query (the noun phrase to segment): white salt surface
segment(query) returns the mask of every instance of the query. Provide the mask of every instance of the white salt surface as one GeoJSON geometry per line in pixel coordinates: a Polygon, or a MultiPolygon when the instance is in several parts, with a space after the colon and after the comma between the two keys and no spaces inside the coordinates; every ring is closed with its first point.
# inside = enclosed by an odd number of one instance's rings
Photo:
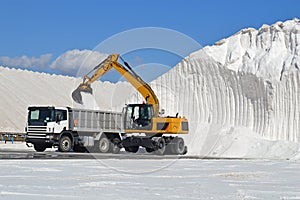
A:
{"type": "Polygon", "coordinates": [[[222,200],[243,199],[247,200],[258,199],[300,199],[300,190],[299,186],[300,176],[300,167],[299,162],[289,161],[222,160],[173,160],[170,165],[170,160],[107,160],[0,160],[0,199],[39,199],[43,198],[60,199],[143,199],[215,199],[222,200]]]}
{"type": "Polygon", "coordinates": [[[29,148],[27,147],[25,142],[16,142],[12,143],[11,141],[7,141],[6,143],[3,141],[1,141],[0,144],[0,151],[4,151],[7,150],[5,151],[14,150],[31,150],[35,151],[34,150],[33,148],[29,148]]]}

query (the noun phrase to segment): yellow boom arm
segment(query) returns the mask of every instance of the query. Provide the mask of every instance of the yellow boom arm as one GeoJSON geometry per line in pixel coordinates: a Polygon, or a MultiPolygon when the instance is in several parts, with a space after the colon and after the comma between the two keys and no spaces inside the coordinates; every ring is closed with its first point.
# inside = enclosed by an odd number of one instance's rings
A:
{"type": "Polygon", "coordinates": [[[93,69],[94,73],[91,77],[88,77],[88,75],[85,75],[83,81],[78,87],[72,94],[73,100],[79,103],[82,103],[81,96],[80,92],[85,92],[92,93],[92,89],[91,89],[90,85],[100,77],[102,76],[111,69],[113,68],[115,69],[141,94],[146,101],[147,104],[153,105],[154,113],[154,117],[157,117],[159,112],[159,101],[157,97],[151,87],[145,82],[133,71],[129,65],[125,62],[123,63],[129,68],[127,69],[122,65],[118,62],[119,54],[111,54],[102,62],[93,69]]]}

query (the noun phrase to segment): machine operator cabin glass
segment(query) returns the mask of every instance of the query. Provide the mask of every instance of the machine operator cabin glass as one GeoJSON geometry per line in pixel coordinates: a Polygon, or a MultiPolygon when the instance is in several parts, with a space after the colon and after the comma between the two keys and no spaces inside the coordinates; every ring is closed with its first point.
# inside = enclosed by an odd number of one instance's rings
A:
{"type": "Polygon", "coordinates": [[[128,105],[126,111],[126,118],[125,127],[128,129],[134,129],[140,127],[145,127],[151,125],[151,120],[153,116],[153,109],[152,105],[144,104],[134,104],[132,105],[128,105]]]}

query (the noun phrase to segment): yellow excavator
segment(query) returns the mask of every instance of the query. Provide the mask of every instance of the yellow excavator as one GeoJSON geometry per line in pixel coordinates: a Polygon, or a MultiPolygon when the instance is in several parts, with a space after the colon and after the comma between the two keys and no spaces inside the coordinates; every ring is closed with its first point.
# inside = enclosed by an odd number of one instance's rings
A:
{"type": "Polygon", "coordinates": [[[128,104],[123,110],[123,115],[124,139],[119,143],[119,147],[124,147],[127,152],[137,152],[140,146],[146,148],[146,152],[155,152],[158,154],[185,154],[187,151],[187,147],[185,146],[183,138],[176,136],[179,134],[188,134],[188,120],[183,117],[178,117],[178,113],[174,116],[161,117],[159,111],[159,101],[152,88],[135,73],[127,62],[118,54],[112,54],[94,68],[88,74],[84,76],[83,81],[73,92],[72,95],[73,100],[79,104],[83,104],[82,99],[81,92],[84,92],[92,94],[91,84],[107,72],[113,68],[118,72],[142,95],[145,100],[145,103],[139,104],[128,104]],[[125,66],[124,66],[118,62],[119,57],[123,62],[125,66]],[[92,73],[94,74],[90,77],[88,76],[92,73]],[[134,135],[134,133],[138,133],[138,136],[134,135]]]}

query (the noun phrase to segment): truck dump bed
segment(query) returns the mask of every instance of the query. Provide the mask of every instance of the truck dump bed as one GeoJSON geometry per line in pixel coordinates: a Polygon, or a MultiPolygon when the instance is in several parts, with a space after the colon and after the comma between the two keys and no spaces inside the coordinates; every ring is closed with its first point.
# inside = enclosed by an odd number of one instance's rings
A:
{"type": "Polygon", "coordinates": [[[103,132],[109,132],[122,133],[123,129],[122,117],[122,113],[117,112],[105,111],[95,110],[75,109],[73,108],[71,113],[70,114],[70,120],[72,120],[73,127],[71,127],[73,131],[82,132],[86,132],[90,133],[92,132],[96,133],[103,132]]]}

